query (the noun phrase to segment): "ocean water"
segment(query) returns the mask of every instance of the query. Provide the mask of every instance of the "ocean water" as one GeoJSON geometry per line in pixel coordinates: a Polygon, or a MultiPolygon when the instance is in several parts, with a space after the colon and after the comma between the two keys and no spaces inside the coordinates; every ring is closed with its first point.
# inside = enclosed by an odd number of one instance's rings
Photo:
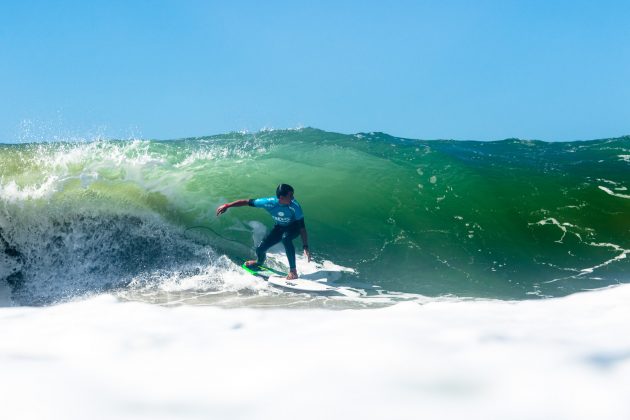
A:
{"type": "MultiPolygon", "coordinates": [[[[630,415],[627,391],[630,386],[630,308],[630,137],[561,143],[509,139],[495,142],[401,139],[382,133],[338,134],[309,128],[228,134],[179,140],[106,140],[0,145],[0,372],[0,395],[12,397],[0,404],[0,413],[27,418],[338,418],[486,418],[627,419],[630,415]],[[278,183],[291,183],[305,213],[313,262],[298,257],[299,275],[353,291],[351,296],[322,296],[283,292],[238,268],[272,224],[268,215],[261,209],[233,208],[217,219],[214,209],[225,202],[273,195],[278,183]]],[[[281,247],[271,251],[269,265],[287,269],[281,247]]]]}
{"type": "MultiPolygon", "coordinates": [[[[409,140],[376,133],[345,135],[310,129],[222,135],[171,141],[108,141],[7,145],[0,145],[0,282],[9,282],[14,303],[31,305],[46,304],[90,293],[160,290],[231,292],[240,290],[238,263],[252,256],[254,245],[272,224],[267,214],[260,209],[237,208],[218,219],[214,214],[217,206],[227,201],[273,195],[277,183],[291,183],[304,210],[315,262],[337,266],[333,277],[337,284],[360,287],[369,296],[386,293],[512,299],[561,296],[630,281],[630,138],[560,143],[512,140],[494,142],[409,140]]],[[[325,269],[301,263],[304,273],[325,269]]],[[[280,254],[272,262],[282,268],[286,263],[280,254]]]]}

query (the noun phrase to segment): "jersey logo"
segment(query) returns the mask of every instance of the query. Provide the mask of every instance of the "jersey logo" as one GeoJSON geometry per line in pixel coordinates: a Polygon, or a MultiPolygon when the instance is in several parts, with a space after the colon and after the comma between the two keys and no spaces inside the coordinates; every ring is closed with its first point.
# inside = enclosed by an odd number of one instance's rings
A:
{"type": "Polygon", "coordinates": [[[284,212],[278,212],[278,216],[283,217],[285,215],[284,212]]]}

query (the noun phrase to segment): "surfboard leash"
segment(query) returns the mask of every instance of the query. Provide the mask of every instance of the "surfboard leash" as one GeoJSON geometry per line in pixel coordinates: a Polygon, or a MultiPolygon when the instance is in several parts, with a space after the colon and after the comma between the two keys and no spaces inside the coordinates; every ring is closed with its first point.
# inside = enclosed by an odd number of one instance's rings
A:
{"type": "Polygon", "coordinates": [[[185,229],[185,232],[192,229],[199,228],[205,229],[210,231],[216,235],[217,236],[225,240],[241,244],[239,241],[233,239],[227,238],[217,232],[213,229],[207,226],[199,225],[195,226],[192,226],[185,229]]]}

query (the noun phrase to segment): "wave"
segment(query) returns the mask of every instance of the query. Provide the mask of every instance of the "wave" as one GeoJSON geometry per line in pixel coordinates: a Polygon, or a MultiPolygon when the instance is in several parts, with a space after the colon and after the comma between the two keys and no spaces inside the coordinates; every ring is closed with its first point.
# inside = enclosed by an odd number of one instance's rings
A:
{"type": "Polygon", "coordinates": [[[217,220],[214,208],[226,201],[272,195],[277,183],[291,183],[305,211],[314,256],[350,269],[342,278],[402,293],[491,297],[510,299],[556,296],[630,281],[630,227],[629,166],[630,137],[565,143],[551,143],[513,139],[491,142],[403,139],[380,133],[340,134],[307,128],[221,135],[168,141],[146,140],[0,145],[0,281],[9,282],[14,300],[26,304],[40,304],[104,290],[123,289],[155,281],[156,273],[177,273],[178,278],[204,274],[205,287],[226,287],[221,274],[249,255],[257,238],[251,223],[271,225],[264,211],[248,208],[233,209],[217,220]],[[207,226],[210,230],[185,231],[195,225],[207,226]]]}

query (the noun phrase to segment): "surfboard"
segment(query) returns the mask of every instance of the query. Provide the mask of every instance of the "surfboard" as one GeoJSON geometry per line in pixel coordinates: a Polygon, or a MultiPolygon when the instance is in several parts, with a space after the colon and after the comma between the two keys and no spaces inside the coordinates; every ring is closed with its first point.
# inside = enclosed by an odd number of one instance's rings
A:
{"type": "Polygon", "coordinates": [[[249,273],[253,275],[264,279],[274,286],[286,290],[296,292],[319,294],[339,294],[350,297],[354,297],[359,295],[357,292],[350,289],[330,286],[317,281],[302,279],[301,278],[289,280],[285,278],[287,274],[266,266],[247,267],[244,262],[242,268],[249,273]]]}
{"type": "Polygon", "coordinates": [[[276,275],[268,276],[268,282],[273,285],[281,288],[295,291],[317,293],[337,292],[337,288],[326,285],[322,283],[310,280],[296,279],[289,280],[284,277],[281,277],[276,275]]]}

